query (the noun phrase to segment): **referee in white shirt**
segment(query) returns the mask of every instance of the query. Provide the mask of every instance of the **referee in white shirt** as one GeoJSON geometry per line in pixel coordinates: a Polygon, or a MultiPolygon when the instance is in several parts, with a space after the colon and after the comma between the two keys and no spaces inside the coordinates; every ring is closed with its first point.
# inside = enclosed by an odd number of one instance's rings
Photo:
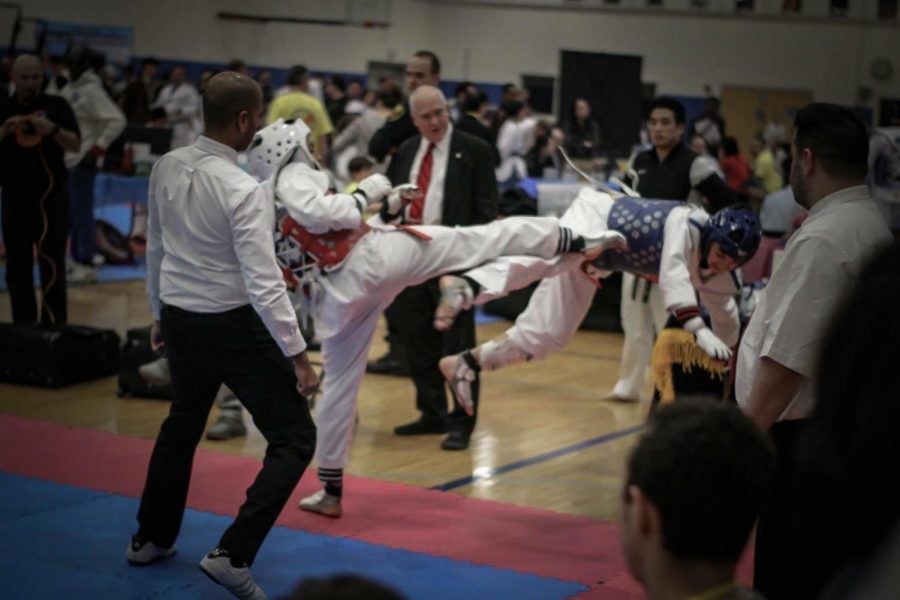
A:
{"type": "Polygon", "coordinates": [[[240,598],[266,598],[248,572],[258,550],[313,455],[316,433],[304,396],[315,390],[319,381],[306,356],[305,347],[273,250],[274,208],[261,186],[237,165],[237,152],[246,148],[262,121],[262,94],[253,79],[228,71],[211,78],[203,98],[205,132],[195,144],[168,153],[154,166],[150,182],[148,254],[148,298],[155,319],[151,338],[155,349],[166,345],[175,391],[170,414],[163,423],[154,448],[138,516],[139,529],[126,550],[130,563],[143,565],[172,554],[184,512],[195,449],[201,437],[217,390],[225,382],[241,399],[268,443],[264,463],[233,524],[226,530],[216,548],[200,561],[201,570],[240,598]]]}

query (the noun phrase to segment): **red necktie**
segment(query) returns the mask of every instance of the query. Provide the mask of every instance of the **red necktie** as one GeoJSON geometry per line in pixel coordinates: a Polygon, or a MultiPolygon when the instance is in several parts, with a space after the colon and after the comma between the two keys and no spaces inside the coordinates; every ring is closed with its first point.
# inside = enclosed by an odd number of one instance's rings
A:
{"type": "Polygon", "coordinates": [[[422,222],[425,197],[427,193],[430,182],[432,172],[434,143],[429,143],[427,150],[421,162],[416,182],[419,192],[410,206],[407,222],[417,224],[422,222]]]}

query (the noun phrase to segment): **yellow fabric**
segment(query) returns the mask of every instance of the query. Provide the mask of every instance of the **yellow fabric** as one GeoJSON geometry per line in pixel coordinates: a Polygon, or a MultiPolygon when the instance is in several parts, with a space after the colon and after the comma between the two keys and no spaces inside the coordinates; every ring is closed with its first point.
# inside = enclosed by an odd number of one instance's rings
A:
{"type": "Polygon", "coordinates": [[[686,372],[691,372],[694,367],[701,368],[719,379],[724,381],[725,364],[714,360],[696,345],[693,334],[683,329],[670,328],[662,331],[659,335],[654,346],[651,361],[651,371],[655,388],[659,393],[663,403],[675,401],[675,393],[672,372],[672,364],[678,364],[686,372]]]}
{"type": "Polygon", "coordinates": [[[779,169],[776,166],[774,156],[769,149],[765,149],[754,159],[754,173],[762,182],[767,193],[772,193],[779,190],[783,187],[783,179],[779,169]]]}
{"type": "Polygon", "coordinates": [[[316,145],[315,150],[319,151],[318,145],[321,138],[333,132],[334,128],[329,116],[322,103],[315,98],[307,94],[299,92],[290,92],[276,98],[272,101],[267,118],[267,123],[270,124],[280,118],[287,121],[300,119],[310,127],[314,144],[316,145]]]}

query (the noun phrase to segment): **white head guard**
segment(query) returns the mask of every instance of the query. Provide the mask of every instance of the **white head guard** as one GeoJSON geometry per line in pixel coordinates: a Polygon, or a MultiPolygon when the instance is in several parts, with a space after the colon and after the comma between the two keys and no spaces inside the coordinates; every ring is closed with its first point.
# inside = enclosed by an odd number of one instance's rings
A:
{"type": "Polygon", "coordinates": [[[299,119],[289,123],[279,119],[259,130],[255,135],[249,149],[249,167],[251,174],[261,181],[268,179],[282,167],[289,162],[302,162],[315,168],[316,162],[308,146],[308,138],[310,134],[310,129],[303,121],[299,119]]]}

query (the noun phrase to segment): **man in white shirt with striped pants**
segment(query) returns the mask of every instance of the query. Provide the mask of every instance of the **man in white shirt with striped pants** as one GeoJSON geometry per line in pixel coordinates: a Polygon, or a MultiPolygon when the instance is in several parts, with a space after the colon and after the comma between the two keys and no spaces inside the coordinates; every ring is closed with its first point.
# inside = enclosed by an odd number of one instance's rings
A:
{"type": "Polygon", "coordinates": [[[239,598],[264,599],[265,595],[249,574],[249,566],[314,453],[316,434],[305,397],[317,388],[319,382],[309,360],[273,249],[274,209],[263,188],[237,165],[237,152],[246,148],[262,121],[262,95],[256,82],[241,74],[226,72],[211,78],[203,98],[205,134],[193,145],[170,152],[155,165],[150,184],[148,254],[148,298],[155,319],[151,335],[154,349],[166,345],[174,386],[172,409],[162,426],[153,451],[138,517],[139,527],[126,552],[131,564],[144,565],[172,554],[183,516],[194,454],[219,386],[226,383],[241,399],[268,443],[263,465],[232,525],[226,530],[216,548],[201,560],[200,569],[239,598]]]}

